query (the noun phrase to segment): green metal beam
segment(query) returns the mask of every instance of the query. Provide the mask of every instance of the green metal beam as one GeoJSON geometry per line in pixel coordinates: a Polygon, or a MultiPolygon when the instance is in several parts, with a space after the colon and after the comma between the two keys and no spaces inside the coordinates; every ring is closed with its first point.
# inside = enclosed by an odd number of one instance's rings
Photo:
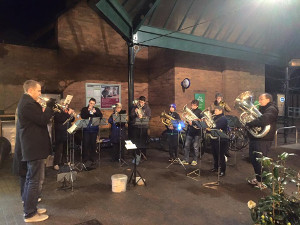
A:
{"type": "Polygon", "coordinates": [[[279,54],[271,52],[265,52],[258,49],[251,48],[231,43],[224,42],[216,40],[209,39],[197,36],[174,32],[162,29],[145,26],[142,26],[137,33],[137,38],[134,43],[136,44],[159,47],[190,52],[210,55],[222,57],[249,61],[253,61],[261,63],[266,64],[281,66],[286,66],[285,57],[281,57],[279,54]]]}
{"type": "Polygon", "coordinates": [[[125,10],[120,4],[117,0],[101,0],[94,4],[93,1],[89,1],[89,5],[99,14],[106,19],[119,34],[126,40],[131,40],[132,38],[132,24],[131,20],[129,16],[125,10]]]}
{"type": "Polygon", "coordinates": [[[151,15],[151,14],[159,4],[160,2],[160,0],[149,0],[145,2],[143,6],[139,11],[139,12],[135,17],[132,22],[133,26],[133,33],[135,34],[142,25],[149,15],[151,15]]]}

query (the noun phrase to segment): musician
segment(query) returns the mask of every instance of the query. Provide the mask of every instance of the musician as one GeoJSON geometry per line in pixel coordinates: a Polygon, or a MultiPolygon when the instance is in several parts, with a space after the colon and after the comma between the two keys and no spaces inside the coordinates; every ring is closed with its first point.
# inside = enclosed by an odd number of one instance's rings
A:
{"type": "MultiPolygon", "coordinates": [[[[221,136],[220,141],[220,147],[219,144],[219,139],[217,135],[213,135],[213,132],[211,136],[215,136],[211,139],[212,155],[213,153],[214,162],[214,166],[212,170],[211,168],[211,172],[217,172],[218,170],[219,165],[220,167],[220,171],[219,176],[225,176],[226,168],[225,153],[227,150],[229,145],[229,139],[224,137],[222,138],[221,136]],[[220,158],[220,163],[219,161],[220,158]]],[[[224,115],[224,108],[220,106],[216,106],[214,112],[215,116],[214,117],[214,121],[216,125],[215,129],[222,131],[222,132],[226,133],[226,132],[228,128],[228,123],[227,119],[224,115]]],[[[211,128],[207,128],[208,132],[211,128]]]]}
{"type": "Polygon", "coordinates": [[[231,112],[231,109],[228,104],[224,102],[223,95],[221,93],[217,93],[215,96],[215,100],[211,105],[210,107],[211,113],[215,113],[214,112],[216,106],[220,106],[224,108],[225,112],[224,110],[224,115],[226,110],[226,112],[231,112]]]}
{"type": "MultiPolygon", "coordinates": [[[[193,159],[191,163],[192,166],[196,166],[197,164],[197,160],[199,155],[199,151],[201,135],[201,129],[197,129],[193,126],[195,126],[195,122],[192,121],[188,121],[188,125],[186,133],[186,137],[184,149],[184,160],[181,162],[186,165],[190,164],[189,163],[189,160],[190,146],[193,145],[194,153],[193,159]]],[[[198,110],[199,101],[197,100],[192,100],[191,105],[191,110],[200,120],[202,116],[201,113],[202,112],[199,108],[198,110]]]]}
{"type": "Polygon", "coordinates": [[[130,113],[132,136],[133,143],[137,145],[137,153],[138,159],[137,157],[137,162],[138,164],[140,158],[139,158],[142,152],[146,157],[146,144],[148,133],[147,135],[148,128],[148,124],[146,125],[142,125],[136,124],[136,120],[137,118],[141,119],[146,118],[150,119],[151,115],[151,111],[150,107],[146,104],[146,97],[142,96],[140,96],[136,105],[133,106],[130,113]]]}
{"type": "MultiPolygon", "coordinates": [[[[59,168],[62,164],[63,159],[65,155],[65,153],[67,146],[68,133],[67,130],[70,126],[70,122],[73,122],[75,118],[73,117],[74,113],[74,110],[68,107],[70,106],[66,105],[64,110],[61,110],[61,112],[55,112],[54,114],[54,118],[55,138],[55,146],[54,150],[55,152],[53,165],[55,170],[59,170],[59,168]],[[69,122],[65,122],[68,121],[69,119],[69,122]]],[[[63,105],[64,103],[64,99],[61,99],[61,103],[59,104],[63,105]]]]}
{"type": "Polygon", "coordinates": [[[99,108],[95,107],[96,101],[94,98],[90,98],[88,106],[82,108],[80,114],[82,119],[88,119],[90,120],[87,127],[83,129],[83,160],[84,162],[89,161],[95,162],[96,160],[96,143],[97,135],[99,130],[99,126],[92,126],[92,118],[97,117],[103,118],[102,117],[103,115],[99,108]]]}
{"type": "Polygon", "coordinates": [[[55,101],[51,99],[47,102],[47,106],[44,113],[41,106],[37,101],[41,94],[41,86],[37,81],[31,80],[26,80],[23,86],[25,92],[18,103],[18,109],[17,113],[18,117],[17,126],[17,131],[19,138],[22,154],[22,161],[27,162],[27,168],[26,179],[23,192],[24,208],[24,222],[35,222],[47,220],[48,215],[44,214],[47,209],[38,209],[37,207],[39,191],[39,187],[44,177],[45,165],[45,160],[50,153],[51,149],[50,139],[47,126],[53,114],[53,108],[55,104],[55,101]]]}
{"type": "Polygon", "coordinates": [[[249,145],[249,153],[250,159],[254,169],[257,178],[248,181],[250,184],[255,185],[260,188],[265,188],[265,186],[262,182],[261,173],[261,163],[255,159],[260,158],[263,156],[267,156],[273,141],[276,130],[276,124],[278,116],[278,109],[273,100],[272,95],[268,94],[269,93],[265,93],[259,96],[259,110],[262,114],[262,116],[246,124],[249,128],[254,127],[260,127],[264,128],[265,126],[270,125],[271,126],[270,130],[267,135],[261,138],[257,138],[253,136],[249,133],[248,134],[250,140],[249,145]],[[258,153],[259,151],[262,155],[258,153]]]}
{"type": "MultiPolygon", "coordinates": [[[[178,147],[178,130],[173,127],[175,126],[171,125],[170,126],[166,126],[167,130],[167,139],[169,147],[169,161],[171,162],[178,157],[178,151],[177,153],[178,147]]],[[[175,120],[180,121],[181,119],[179,115],[176,111],[176,104],[172,103],[170,106],[168,115],[174,118],[175,120]]]]}
{"type": "MultiPolygon", "coordinates": [[[[114,111],[110,116],[108,120],[108,121],[111,125],[111,131],[110,140],[113,145],[113,148],[111,156],[112,157],[112,161],[118,161],[119,159],[120,143],[121,145],[121,158],[124,158],[124,142],[126,134],[125,129],[125,123],[121,123],[116,122],[113,120],[113,116],[116,115],[117,116],[122,114],[126,114],[126,110],[122,110],[122,105],[121,103],[117,103],[115,106],[114,111]]],[[[116,119],[120,120],[120,116],[116,119]]]]}

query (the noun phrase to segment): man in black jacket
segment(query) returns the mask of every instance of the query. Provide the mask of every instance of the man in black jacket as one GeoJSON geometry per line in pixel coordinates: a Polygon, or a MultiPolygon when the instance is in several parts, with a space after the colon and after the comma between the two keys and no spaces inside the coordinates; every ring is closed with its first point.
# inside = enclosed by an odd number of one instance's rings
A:
{"type": "Polygon", "coordinates": [[[99,129],[99,126],[92,126],[92,120],[94,117],[98,117],[101,119],[103,115],[100,110],[99,108],[95,107],[96,101],[93,97],[89,100],[89,104],[88,106],[81,109],[81,118],[84,119],[89,119],[89,122],[87,127],[83,129],[83,161],[86,161],[85,162],[89,160],[93,162],[97,161],[96,160],[96,141],[99,129]]]}
{"type": "Polygon", "coordinates": [[[257,138],[253,136],[249,133],[250,142],[249,143],[249,154],[252,165],[253,165],[256,176],[256,179],[248,180],[249,184],[255,185],[260,188],[265,188],[262,182],[261,173],[261,163],[256,160],[256,158],[260,158],[267,155],[272,144],[276,130],[276,124],[278,116],[278,109],[272,101],[272,97],[269,93],[265,93],[259,96],[259,101],[260,105],[259,110],[262,114],[260,117],[246,124],[246,126],[250,127],[262,127],[263,130],[267,124],[271,126],[270,130],[267,135],[261,138],[257,138]],[[255,153],[257,152],[261,152],[263,154],[255,153]]]}
{"type": "Polygon", "coordinates": [[[41,86],[37,81],[29,80],[24,83],[23,87],[25,92],[19,101],[17,115],[18,113],[17,130],[19,136],[22,154],[22,161],[27,161],[27,169],[26,180],[23,191],[24,209],[24,222],[36,222],[46,220],[49,216],[41,213],[46,213],[46,209],[37,209],[39,190],[39,185],[44,175],[44,161],[50,153],[51,149],[50,139],[47,126],[53,114],[53,107],[55,103],[52,99],[47,104],[45,111],[43,111],[41,105],[37,102],[41,93],[41,86]]]}
{"type": "MultiPolygon", "coordinates": [[[[191,163],[192,166],[196,166],[197,164],[197,160],[199,155],[200,139],[201,133],[201,129],[196,129],[195,126],[195,121],[188,121],[188,128],[187,128],[185,144],[184,149],[184,159],[182,162],[183,164],[188,165],[189,163],[189,155],[191,143],[193,145],[194,153],[193,159],[191,163]]],[[[192,100],[191,105],[192,111],[199,119],[202,117],[201,113],[202,111],[198,108],[199,102],[198,100],[192,100]]]]}

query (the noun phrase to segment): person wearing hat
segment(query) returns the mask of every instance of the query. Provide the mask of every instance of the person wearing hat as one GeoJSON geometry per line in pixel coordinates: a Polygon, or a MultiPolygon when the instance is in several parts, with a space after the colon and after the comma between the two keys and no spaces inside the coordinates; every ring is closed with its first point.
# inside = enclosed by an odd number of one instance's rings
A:
{"type": "MultiPolygon", "coordinates": [[[[168,126],[166,126],[167,130],[167,138],[169,149],[169,161],[171,162],[178,157],[178,150],[177,152],[178,146],[178,130],[172,125],[168,126]]],[[[180,121],[181,119],[179,115],[176,111],[176,104],[172,103],[170,106],[168,115],[174,118],[175,120],[180,121]]]]}
{"type": "Polygon", "coordinates": [[[216,106],[220,106],[224,108],[224,112],[227,111],[225,112],[230,112],[231,110],[231,109],[227,103],[226,104],[223,98],[223,95],[221,93],[217,93],[215,96],[215,101],[211,104],[210,109],[211,112],[214,113],[215,109],[216,106]]]}

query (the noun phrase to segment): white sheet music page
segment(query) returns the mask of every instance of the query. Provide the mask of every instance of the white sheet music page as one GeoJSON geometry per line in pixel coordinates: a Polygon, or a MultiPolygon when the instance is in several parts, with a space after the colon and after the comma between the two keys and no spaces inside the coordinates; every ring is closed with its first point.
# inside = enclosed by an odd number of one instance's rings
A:
{"type": "Polygon", "coordinates": [[[137,148],[135,144],[133,144],[131,140],[125,140],[125,145],[126,149],[136,149],[137,148]]]}

